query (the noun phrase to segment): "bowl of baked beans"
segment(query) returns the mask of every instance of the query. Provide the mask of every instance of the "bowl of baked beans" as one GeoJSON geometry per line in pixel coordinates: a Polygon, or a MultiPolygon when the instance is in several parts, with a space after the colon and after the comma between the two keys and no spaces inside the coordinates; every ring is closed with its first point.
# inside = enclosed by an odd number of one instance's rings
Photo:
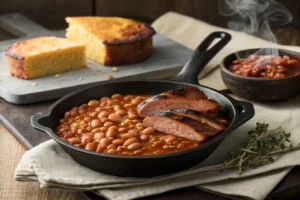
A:
{"type": "Polygon", "coordinates": [[[220,65],[222,78],[227,88],[238,95],[245,98],[256,101],[277,101],[284,100],[296,95],[300,92],[300,53],[287,50],[277,49],[247,49],[249,50],[244,50],[233,53],[224,58],[220,65]],[[271,52],[276,52],[273,55],[269,54],[271,52]]]}

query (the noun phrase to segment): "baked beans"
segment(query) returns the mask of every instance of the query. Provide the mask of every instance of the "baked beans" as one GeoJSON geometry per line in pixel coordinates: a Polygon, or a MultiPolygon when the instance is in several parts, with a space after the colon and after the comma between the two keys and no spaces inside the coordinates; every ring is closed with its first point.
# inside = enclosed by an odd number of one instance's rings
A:
{"type": "Polygon", "coordinates": [[[199,142],[159,132],[151,127],[145,128],[142,126],[143,118],[139,117],[137,110],[137,105],[151,96],[149,95],[127,95],[115,94],[110,97],[103,97],[99,100],[91,100],[87,103],[73,108],[64,114],[64,118],[60,119],[57,128],[57,134],[63,139],[76,146],[87,150],[111,154],[128,155],[157,155],[170,153],[180,151],[198,146],[199,142]]]}
{"type": "Polygon", "coordinates": [[[300,62],[299,58],[297,58],[285,55],[284,56],[262,55],[251,55],[246,58],[242,58],[234,61],[228,66],[228,70],[238,75],[247,77],[270,78],[282,78],[295,75],[300,75],[300,62]]]}

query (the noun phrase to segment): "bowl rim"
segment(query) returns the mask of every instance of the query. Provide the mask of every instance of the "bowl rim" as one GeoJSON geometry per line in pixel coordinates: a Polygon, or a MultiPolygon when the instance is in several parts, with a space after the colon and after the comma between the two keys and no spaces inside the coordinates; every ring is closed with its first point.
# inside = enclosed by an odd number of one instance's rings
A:
{"type": "Polygon", "coordinates": [[[220,62],[220,66],[221,72],[223,72],[227,74],[236,78],[247,80],[265,82],[278,81],[284,81],[298,77],[300,77],[300,74],[286,77],[282,78],[262,78],[248,77],[237,75],[227,69],[227,65],[226,67],[224,61],[229,58],[228,57],[232,56],[238,53],[250,52],[249,56],[252,52],[253,52],[265,49],[273,49],[278,50],[279,53],[284,53],[288,55],[294,56],[298,56],[300,60],[300,52],[293,51],[285,49],[275,48],[252,48],[250,49],[244,49],[239,51],[233,52],[224,57],[222,61],[220,62]]]}

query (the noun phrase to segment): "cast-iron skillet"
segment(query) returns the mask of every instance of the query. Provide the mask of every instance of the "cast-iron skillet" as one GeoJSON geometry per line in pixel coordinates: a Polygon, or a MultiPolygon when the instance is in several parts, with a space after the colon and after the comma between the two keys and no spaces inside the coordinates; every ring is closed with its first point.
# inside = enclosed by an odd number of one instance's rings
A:
{"type": "Polygon", "coordinates": [[[220,63],[221,73],[222,78],[227,88],[232,92],[238,95],[247,99],[258,101],[278,101],[287,99],[294,96],[300,92],[300,75],[291,76],[283,78],[262,78],[246,77],[237,75],[229,71],[227,68],[234,60],[241,58],[245,58],[253,54],[264,55],[268,55],[268,52],[278,52],[278,54],[282,56],[286,55],[300,59],[300,53],[292,51],[280,49],[262,48],[260,49],[249,49],[236,52],[232,53],[225,57],[223,61],[220,63]]]}
{"type": "Polygon", "coordinates": [[[32,117],[32,126],[46,133],[56,141],[75,160],[79,163],[87,167],[96,171],[119,176],[142,176],[147,177],[151,176],[171,173],[191,167],[207,158],[217,147],[224,138],[239,126],[254,116],[254,110],[253,105],[247,102],[238,101],[215,90],[204,86],[199,86],[197,78],[200,71],[216,53],[224,47],[232,37],[228,34],[223,32],[214,32],[207,37],[198,47],[195,51],[192,57],[187,63],[179,74],[171,80],[121,81],[116,81],[100,84],[73,92],[63,97],[50,106],[46,111],[37,114],[32,117]],[[229,128],[214,138],[196,147],[191,149],[169,154],[152,156],[130,156],[114,155],[89,151],[75,146],[63,140],[55,134],[59,119],[63,118],[65,112],[76,106],[86,103],[92,99],[99,99],[104,96],[110,96],[116,93],[125,94],[158,94],[165,91],[183,87],[186,86],[193,86],[198,88],[204,92],[208,97],[217,101],[221,104],[221,113],[230,123],[229,128]],[[208,50],[209,45],[219,37],[220,41],[208,50]]]}

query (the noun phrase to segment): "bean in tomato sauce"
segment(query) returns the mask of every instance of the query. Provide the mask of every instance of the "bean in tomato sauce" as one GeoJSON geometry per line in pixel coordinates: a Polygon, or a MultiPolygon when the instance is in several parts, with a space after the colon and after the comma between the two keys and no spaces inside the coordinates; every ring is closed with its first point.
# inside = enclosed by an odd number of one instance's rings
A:
{"type": "Polygon", "coordinates": [[[63,139],[76,146],[87,150],[111,154],[128,155],[128,156],[135,155],[157,155],[171,153],[180,151],[198,146],[200,142],[159,132],[151,127],[146,128],[142,126],[143,119],[137,114],[137,105],[152,95],[127,95],[115,94],[110,97],[103,97],[100,99],[91,100],[87,103],[73,108],[69,111],[65,113],[63,118],[59,120],[59,124],[57,127],[57,134],[63,139]]]}
{"type": "Polygon", "coordinates": [[[296,75],[300,75],[300,59],[298,58],[285,55],[284,56],[264,55],[251,55],[246,58],[241,58],[232,62],[227,68],[230,71],[238,75],[247,77],[268,78],[282,78],[296,75]]]}

